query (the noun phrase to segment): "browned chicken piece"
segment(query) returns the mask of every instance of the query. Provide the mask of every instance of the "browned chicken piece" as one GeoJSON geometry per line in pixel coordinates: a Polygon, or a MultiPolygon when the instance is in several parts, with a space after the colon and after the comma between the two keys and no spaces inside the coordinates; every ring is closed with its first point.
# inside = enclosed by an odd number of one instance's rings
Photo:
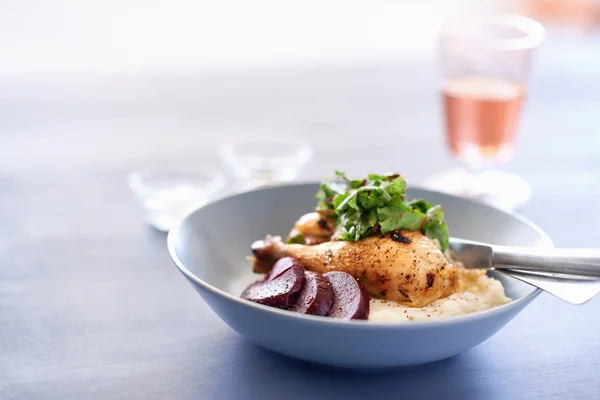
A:
{"type": "Polygon", "coordinates": [[[280,237],[268,237],[264,240],[255,242],[251,247],[256,258],[254,264],[254,272],[265,272],[271,269],[274,262],[280,258],[290,256],[298,259],[307,269],[318,272],[341,271],[347,272],[359,280],[372,295],[384,299],[398,301],[413,307],[422,307],[442,297],[446,297],[455,292],[458,284],[457,267],[448,261],[433,240],[419,232],[404,231],[400,234],[375,235],[356,242],[340,241],[331,241],[312,246],[283,243],[280,237]]]}
{"type": "Polygon", "coordinates": [[[299,235],[301,235],[304,239],[305,244],[312,245],[329,241],[335,228],[334,222],[331,218],[322,215],[317,212],[312,212],[304,215],[297,221],[289,235],[290,238],[299,235]]]}

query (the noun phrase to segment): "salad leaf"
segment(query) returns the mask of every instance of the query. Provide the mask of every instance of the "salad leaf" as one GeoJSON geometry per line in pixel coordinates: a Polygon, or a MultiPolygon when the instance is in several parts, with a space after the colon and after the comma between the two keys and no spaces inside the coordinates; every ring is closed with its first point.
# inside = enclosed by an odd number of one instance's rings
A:
{"type": "Polygon", "coordinates": [[[316,207],[316,211],[322,212],[326,212],[333,211],[334,207],[333,206],[333,199],[336,194],[338,194],[330,184],[324,182],[320,185],[320,189],[316,195],[318,202],[316,207]]]}
{"type": "Polygon", "coordinates": [[[302,234],[297,234],[287,239],[287,243],[290,244],[306,244],[304,237],[302,234]]]}
{"type": "Polygon", "coordinates": [[[422,199],[416,199],[406,203],[406,182],[403,177],[398,174],[381,175],[377,174],[369,174],[366,179],[358,180],[350,180],[343,172],[335,171],[336,181],[323,181],[316,196],[318,200],[316,209],[331,216],[336,221],[336,229],[334,236],[338,240],[357,241],[373,233],[379,232],[384,233],[402,230],[421,231],[426,235],[438,241],[443,252],[448,248],[449,235],[441,206],[432,204],[422,199]]]}
{"type": "Polygon", "coordinates": [[[428,202],[422,199],[415,199],[411,201],[407,204],[414,210],[419,211],[423,213],[427,213],[427,209],[428,210],[432,207],[431,203],[428,202]]]}

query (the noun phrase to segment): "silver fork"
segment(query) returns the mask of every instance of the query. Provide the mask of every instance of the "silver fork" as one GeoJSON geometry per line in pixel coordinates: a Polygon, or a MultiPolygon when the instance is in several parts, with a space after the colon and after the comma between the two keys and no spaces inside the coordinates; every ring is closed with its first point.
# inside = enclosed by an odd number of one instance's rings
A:
{"type": "Polygon", "coordinates": [[[591,299],[600,291],[600,249],[568,249],[546,248],[530,248],[495,245],[455,238],[450,238],[450,249],[456,259],[462,262],[466,268],[476,268],[496,270],[537,287],[573,304],[581,304],[591,299]]]}

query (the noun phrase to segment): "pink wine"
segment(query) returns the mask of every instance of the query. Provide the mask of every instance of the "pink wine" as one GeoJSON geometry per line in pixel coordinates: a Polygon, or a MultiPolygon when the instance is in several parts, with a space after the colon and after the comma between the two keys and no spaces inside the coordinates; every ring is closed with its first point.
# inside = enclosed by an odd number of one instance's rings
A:
{"type": "Polygon", "coordinates": [[[469,160],[477,159],[484,160],[507,161],[512,155],[517,128],[517,124],[524,95],[524,88],[519,85],[506,80],[480,77],[467,77],[448,81],[442,91],[443,95],[446,119],[446,125],[448,141],[452,152],[461,158],[469,160]]]}

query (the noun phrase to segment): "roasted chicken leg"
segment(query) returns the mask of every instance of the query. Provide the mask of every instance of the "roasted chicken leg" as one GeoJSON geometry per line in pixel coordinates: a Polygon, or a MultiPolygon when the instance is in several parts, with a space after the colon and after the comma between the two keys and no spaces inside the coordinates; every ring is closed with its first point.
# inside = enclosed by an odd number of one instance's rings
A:
{"type": "Polygon", "coordinates": [[[453,294],[458,284],[457,269],[439,249],[433,240],[417,231],[404,231],[392,234],[371,236],[355,242],[341,241],[330,241],[315,245],[284,244],[280,237],[268,237],[264,240],[255,242],[251,247],[255,257],[254,266],[255,272],[267,272],[278,259],[289,256],[296,258],[308,269],[316,272],[343,271],[349,273],[359,280],[372,295],[384,299],[398,301],[414,307],[422,307],[438,299],[453,294]]]}

